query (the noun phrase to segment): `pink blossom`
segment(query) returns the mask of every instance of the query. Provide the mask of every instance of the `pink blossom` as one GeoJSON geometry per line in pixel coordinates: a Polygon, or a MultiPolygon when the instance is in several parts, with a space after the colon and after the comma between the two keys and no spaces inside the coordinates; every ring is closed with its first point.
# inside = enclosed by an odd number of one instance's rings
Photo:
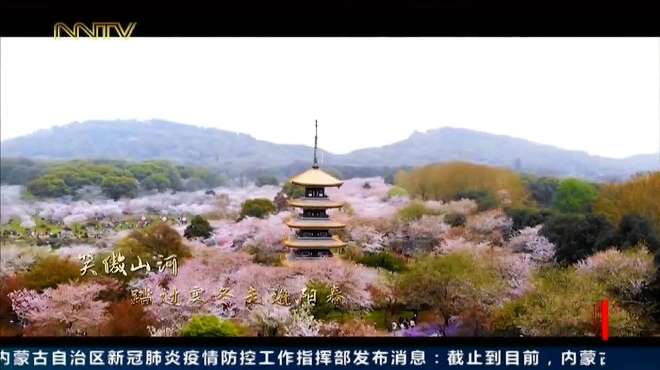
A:
{"type": "Polygon", "coordinates": [[[293,215],[288,212],[281,212],[263,219],[252,217],[248,217],[238,222],[233,222],[225,220],[211,223],[214,228],[214,236],[220,247],[224,248],[235,247],[241,247],[245,245],[257,245],[268,250],[279,251],[283,250],[283,246],[282,241],[291,233],[291,229],[284,222],[293,215]]]}
{"type": "Polygon", "coordinates": [[[473,213],[477,211],[478,205],[474,200],[470,199],[460,199],[462,200],[450,201],[444,205],[443,210],[446,213],[455,213],[464,215],[468,215],[473,213]]]}
{"type": "Polygon", "coordinates": [[[222,251],[217,248],[198,247],[193,249],[195,256],[179,266],[176,277],[169,272],[150,273],[144,278],[131,283],[131,289],[143,290],[147,289],[152,293],[153,303],[144,307],[153,314],[161,326],[177,327],[188,321],[195,314],[213,313],[222,316],[228,316],[232,313],[226,310],[217,298],[220,289],[224,287],[230,287],[234,285],[232,276],[242,267],[251,264],[251,256],[243,252],[232,252],[222,251]],[[170,304],[175,291],[178,296],[178,301],[176,305],[170,304]],[[194,298],[195,294],[199,294],[200,300],[194,298]]]}
{"type": "Polygon", "coordinates": [[[30,247],[11,245],[3,245],[0,249],[0,276],[8,276],[25,270],[31,266],[36,260],[36,251],[40,250],[36,247],[30,247]]]}
{"type": "Polygon", "coordinates": [[[53,321],[63,325],[66,333],[72,335],[84,334],[95,328],[106,319],[106,310],[108,303],[97,299],[100,293],[108,287],[97,283],[83,283],[78,285],[70,284],[62,284],[54,288],[48,288],[42,294],[32,290],[22,290],[11,292],[9,296],[12,302],[13,310],[24,325],[44,325],[53,321]]]}
{"type": "Polygon", "coordinates": [[[348,308],[370,308],[373,304],[373,299],[369,289],[386,290],[387,288],[377,270],[335,258],[319,263],[315,261],[301,261],[291,262],[291,267],[295,269],[304,275],[306,279],[318,281],[326,284],[330,286],[335,286],[345,295],[346,301],[345,303],[348,308]]]}
{"type": "Polygon", "coordinates": [[[408,227],[408,234],[412,237],[439,239],[450,229],[450,226],[443,221],[443,216],[423,215],[420,219],[411,222],[408,227]]]}
{"type": "Polygon", "coordinates": [[[368,219],[392,217],[405,202],[395,198],[388,200],[387,193],[392,186],[385,183],[381,177],[374,178],[357,178],[346,180],[340,189],[330,188],[327,191],[329,197],[336,200],[347,202],[355,213],[356,217],[368,219]],[[363,185],[366,181],[370,184],[370,188],[365,189],[363,185]]]}
{"type": "Polygon", "coordinates": [[[123,217],[123,215],[139,215],[147,213],[170,214],[178,215],[183,214],[202,214],[214,212],[231,213],[238,214],[242,203],[247,199],[260,197],[272,199],[281,188],[274,186],[220,187],[213,189],[218,196],[208,195],[203,191],[145,194],[132,199],[121,199],[117,201],[101,198],[93,200],[64,200],[52,199],[30,202],[20,198],[21,186],[3,186],[1,192],[3,205],[0,211],[0,223],[7,223],[12,217],[19,217],[27,227],[33,227],[32,215],[38,215],[43,218],[56,221],[62,221],[68,225],[75,223],[83,223],[97,218],[114,217],[123,217]]]}
{"type": "Polygon", "coordinates": [[[483,212],[469,217],[467,221],[467,226],[470,230],[485,234],[495,231],[501,232],[502,234],[506,234],[512,226],[512,220],[504,214],[504,212],[500,209],[496,209],[483,212]]]}
{"type": "Polygon", "coordinates": [[[627,298],[631,298],[641,291],[646,284],[653,278],[655,271],[655,267],[653,261],[653,256],[647,249],[642,247],[629,250],[623,252],[614,248],[599,252],[591,256],[584,260],[578,262],[577,267],[578,273],[591,276],[614,289],[627,298]]]}
{"type": "Polygon", "coordinates": [[[443,254],[458,253],[466,252],[474,255],[479,256],[485,253],[493,248],[488,242],[477,242],[469,241],[462,237],[454,238],[443,239],[439,245],[435,248],[435,252],[439,254],[443,254]]]}
{"type": "Polygon", "coordinates": [[[529,254],[533,262],[538,263],[545,263],[549,262],[554,258],[555,250],[555,245],[539,233],[542,224],[535,227],[527,227],[522,229],[509,241],[508,245],[514,252],[521,253],[525,253],[529,254]]]}
{"type": "Polygon", "coordinates": [[[321,327],[320,323],[315,319],[311,313],[311,307],[306,304],[291,309],[291,318],[286,324],[285,336],[303,336],[307,337],[312,336],[318,336],[321,327]]]}
{"type": "Polygon", "coordinates": [[[517,298],[521,296],[531,288],[530,282],[535,265],[533,261],[530,260],[530,256],[526,254],[513,254],[504,252],[498,256],[496,265],[495,265],[501,276],[503,276],[509,287],[509,295],[513,298],[517,298]]]}
{"type": "Polygon", "coordinates": [[[374,252],[379,251],[383,249],[386,242],[386,239],[382,233],[378,232],[374,226],[370,225],[358,225],[350,229],[350,235],[352,240],[358,242],[362,247],[366,251],[370,252],[374,252]]]}
{"type": "Polygon", "coordinates": [[[471,255],[478,261],[493,267],[507,284],[509,297],[519,297],[529,289],[532,273],[535,267],[535,263],[531,259],[530,255],[522,253],[513,253],[509,250],[500,247],[494,246],[487,242],[475,242],[466,240],[465,238],[460,237],[452,239],[446,239],[435,249],[435,253],[443,254],[462,253],[467,253],[471,255]]]}
{"type": "Polygon", "coordinates": [[[286,266],[275,267],[256,264],[251,262],[251,256],[243,252],[223,251],[217,248],[201,248],[194,248],[194,256],[179,267],[178,275],[173,276],[169,273],[151,273],[144,278],[133,282],[131,288],[136,289],[149,289],[153,292],[154,303],[144,307],[159,320],[159,328],[164,327],[177,328],[189,320],[193,315],[206,313],[227,317],[233,317],[257,325],[277,322],[286,323],[290,318],[289,307],[273,304],[272,300],[276,291],[281,289],[289,294],[291,304],[300,301],[304,287],[312,280],[338,287],[346,299],[346,308],[369,308],[373,303],[371,289],[386,289],[379,274],[376,270],[335,258],[322,261],[287,261],[286,266]],[[175,288],[179,293],[179,305],[161,304],[161,293],[166,292],[172,293],[175,288]],[[245,303],[248,292],[253,289],[257,294],[260,303],[250,307],[245,303]],[[229,288],[231,295],[226,301],[224,305],[216,299],[221,288],[229,288]],[[192,290],[203,291],[204,302],[192,302],[190,298],[192,290]]]}

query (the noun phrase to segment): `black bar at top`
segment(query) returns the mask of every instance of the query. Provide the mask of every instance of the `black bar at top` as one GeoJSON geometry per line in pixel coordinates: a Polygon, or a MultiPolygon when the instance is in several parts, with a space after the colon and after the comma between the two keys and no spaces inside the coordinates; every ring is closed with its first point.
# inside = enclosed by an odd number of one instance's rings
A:
{"type": "Polygon", "coordinates": [[[102,2],[98,1],[2,0],[0,4],[0,36],[52,36],[54,22],[138,22],[133,36],[426,36],[660,36],[660,7],[656,1],[644,0],[615,1],[611,0],[422,0],[227,0],[223,1],[189,0],[174,2],[145,0],[137,1],[118,0],[102,2]]]}

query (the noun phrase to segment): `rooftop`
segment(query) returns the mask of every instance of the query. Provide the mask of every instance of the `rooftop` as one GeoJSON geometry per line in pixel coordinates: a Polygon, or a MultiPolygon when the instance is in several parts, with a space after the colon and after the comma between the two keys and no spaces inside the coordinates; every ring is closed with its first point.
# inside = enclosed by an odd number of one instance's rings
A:
{"type": "Polygon", "coordinates": [[[310,186],[333,187],[333,186],[340,187],[344,182],[317,168],[312,168],[292,178],[291,182],[297,185],[306,186],[310,186]]]}

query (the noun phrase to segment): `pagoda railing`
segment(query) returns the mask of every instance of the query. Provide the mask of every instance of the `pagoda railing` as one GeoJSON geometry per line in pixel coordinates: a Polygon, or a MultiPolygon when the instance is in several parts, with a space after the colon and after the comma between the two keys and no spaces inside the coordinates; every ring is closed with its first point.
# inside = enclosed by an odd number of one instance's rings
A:
{"type": "Polygon", "coordinates": [[[334,238],[330,237],[305,237],[295,236],[295,239],[302,240],[331,240],[334,238]]]}
{"type": "Polygon", "coordinates": [[[302,220],[324,220],[329,219],[329,215],[322,216],[318,216],[308,217],[302,215],[304,214],[300,213],[298,213],[299,217],[302,220]]]}

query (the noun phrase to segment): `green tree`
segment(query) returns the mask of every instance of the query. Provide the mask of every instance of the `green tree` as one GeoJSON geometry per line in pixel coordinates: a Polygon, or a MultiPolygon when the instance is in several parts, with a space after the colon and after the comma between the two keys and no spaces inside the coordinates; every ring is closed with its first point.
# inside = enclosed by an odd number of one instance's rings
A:
{"type": "Polygon", "coordinates": [[[250,245],[246,250],[252,257],[252,262],[263,265],[272,266],[282,266],[282,255],[280,252],[271,250],[262,246],[262,245],[257,244],[255,245],[250,245]]]}
{"type": "Polygon", "coordinates": [[[192,218],[190,225],[187,226],[184,232],[184,237],[188,238],[188,239],[196,237],[209,238],[213,229],[212,228],[207,220],[199,215],[197,215],[192,218]]]}
{"type": "Polygon", "coordinates": [[[401,221],[406,222],[410,222],[415,221],[420,219],[423,215],[434,214],[434,211],[425,206],[424,203],[418,201],[414,201],[399,210],[397,215],[401,221]]]}
{"type": "Polygon", "coordinates": [[[406,269],[406,265],[404,260],[396,255],[388,252],[379,252],[377,253],[368,253],[357,259],[357,262],[370,267],[379,267],[392,272],[401,272],[406,269]]]}
{"type": "Polygon", "coordinates": [[[42,174],[44,170],[44,166],[42,162],[37,162],[32,160],[21,158],[0,158],[0,184],[19,185],[25,185],[42,174]]]}
{"type": "Polygon", "coordinates": [[[503,293],[505,286],[504,282],[494,267],[481,262],[468,253],[454,253],[442,256],[431,256],[415,261],[406,272],[402,273],[396,280],[396,288],[404,302],[411,308],[435,311],[441,315],[447,326],[451,317],[460,314],[468,309],[479,308],[486,309],[494,298],[503,293]]]}
{"type": "Polygon", "coordinates": [[[577,179],[567,179],[562,181],[557,189],[553,206],[556,209],[561,212],[584,213],[590,212],[593,204],[598,196],[598,190],[593,184],[577,179]]]}
{"type": "Polygon", "coordinates": [[[478,207],[478,211],[483,211],[491,209],[497,207],[497,201],[495,197],[491,192],[483,190],[468,190],[464,191],[460,191],[453,196],[454,200],[467,199],[472,199],[477,203],[478,207]]]}
{"type": "Polygon", "coordinates": [[[543,223],[550,217],[552,216],[551,210],[528,207],[522,207],[520,208],[505,208],[505,212],[512,220],[512,231],[516,231],[528,227],[533,227],[543,223]]]}
{"type": "Polygon", "coordinates": [[[249,216],[252,217],[263,218],[270,214],[276,213],[277,209],[276,205],[270,200],[265,198],[247,199],[242,205],[239,220],[249,216]]]}
{"type": "Polygon", "coordinates": [[[315,291],[316,299],[316,303],[311,306],[311,314],[318,320],[326,319],[329,315],[341,309],[330,299],[332,289],[330,285],[319,281],[313,280],[308,282],[306,287],[310,291],[315,291]]]}
{"type": "Polygon", "coordinates": [[[156,173],[162,172],[158,165],[153,162],[144,162],[142,163],[130,164],[127,168],[135,178],[139,181],[141,181],[150,176],[156,173]]]}
{"type": "Polygon", "coordinates": [[[615,240],[615,230],[613,225],[604,217],[590,214],[585,215],[581,214],[558,214],[549,218],[539,232],[556,246],[556,258],[558,262],[565,264],[574,263],[591,255],[597,251],[605,249],[613,244],[615,240]]]}
{"type": "Polygon", "coordinates": [[[182,237],[176,230],[164,223],[158,223],[143,230],[135,230],[128,236],[118,242],[115,246],[115,250],[120,252],[125,256],[139,256],[144,261],[152,261],[154,257],[159,256],[167,257],[173,255],[177,256],[178,260],[191,256],[190,248],[184,244],[182,237]]]}
{"type": "Polygon", "coordinates": [[[625,249],[633,247],[640,244],[646,245],[649,250],[653,252],[660,249],[660,238],[651,221],[643,216],[632,214],[624,216],[619,224],[616,235],[616,245],[625,249]]]}
{"type": "Polygon", "coordinates": [[[57,197],[67,195],[71,193],[71,189],[62,179],[52,176],[43,176],[35,179],[30,182],[27,186],[27,190],[32,194],[36,196],[43,197],[57,197]]]}
{"type": "Polygon", "coordinates": [[[117,200],[122,197],[133,197],[137,194],[138,185],[137,181],[133,178],[129,177],[121,177],[111,176],[105,178],[101,184],[102,192],[114,200],[117,200]]]}
{"type": "Polygon", "coordinates": [[[439,200],[448,201],[452,199],[459,193],[467,190],[476,191],[483,191],[497,196],[499,202],[503,205],[519,206],[525,203],[528,197],[527,190],[518,174],[508,169],[474,164],[463,162],[451,162],[442,164],[434,164],[416,168],[409,171],[400,171],[396,176],[396,183],[407,190],[411,195],[420,197],[425,200],[439,200]]]}
{"type": "Polygon", "coordinates": [[[231,321],[225,320],[212,315],[198,315],[192,317],[190,321],[181,329],[181,336],[188,337],[232,337],[239,336],[243,333],[243,329],[238,325],[231,321]]]}
{"type": "Polygon", "coordinates": [[[387,194],[387,198],[391,198],[399,196],[409,196],[409,194],[407,190],[399,186],[393,185],[390,189],[387,194]]]}
{"type": "Polygon", "coordinates": [[[524,181],[529,191],[531,197],[542,207],[551,207],[553,203],[556,191],[559,186],[560,182],[558,179],[549,177],[525,177],[524,181]]]}
{"type": "Polygon", "coordinates": [[[77,281],[80,277],[80,264],[69,259],[65,259],[55,255],[51,255],[38,259],[36,262],[29,270],[21,275],[26,288],[31,289],[42,289],[55,287],[59,284],[73,281],[77,281]]]}
{"type": "Polygon", "coordinates": [[[625,215],[632,214],[636,214],[644,217],[651,221],[656,230],[660,231],[660,196],[658,196],[660,187],[660,171],[641,174],[624,183],[616,184],[610,184],[603,186],[594,207],[594,211],[599,214],[606,216],[613,223],[618,224],[625,215]]]}
{"type": "Polygon", "coordinates": [[[296,198],[303,197],[305,193],[305,188],[299,185],[293,184],[292,182],[288,181],[283,184],[282,191],[290,198],[296,198]]]}
{"type": "Polygon", "coordinates": [[[141,184],[145,189],[150,190],[156,189],[161,192],[171,187],[170,181],[168,177],[164,174],[160,173],[156,174],[156,173],[150,175],[142,180],[141,184]]]}
{"type": "MultiPolygon", "coordinates": [[[[519,330],[521,334],[528,336],[594,336],[593,313],[593,305],[606,297],[610,297],[607,286],[597,280],[576,272],[573,267],[559,269],[554,268],[542,270],[535,276],[533,285],[534,289],[521,298],[510,302],[493,314],[493,325],[496,330],[511,332],[513,328],[519,330]]],[[[618,336],[631,335],[638,335],[641,330],[639,321],[635,316],[630,314],[614,299],[610,298],[609,319],[610,335],[618,336]]]]}
{"type": "Polygon", "coordinates": [[[464,226],[467,220],[465,216],[465,215],[458,213],[449,213],[444,216],[444,222],[448,224],[453,227],[457,227],[464,226]]]}
{"type": "Polygon", "coordinates": [[[278,185],[279,183],[276,177],[272,176],[259,176],[256,180],[256,185],[260,187],[262,186],[269,185],[278,185]]]}

